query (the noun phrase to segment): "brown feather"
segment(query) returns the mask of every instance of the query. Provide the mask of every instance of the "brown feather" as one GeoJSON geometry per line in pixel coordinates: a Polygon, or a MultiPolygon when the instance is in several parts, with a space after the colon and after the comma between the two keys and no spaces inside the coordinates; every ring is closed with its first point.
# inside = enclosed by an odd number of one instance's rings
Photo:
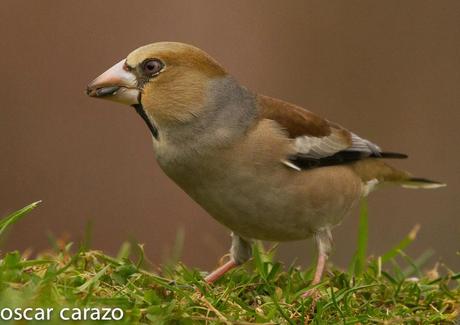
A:
{"type": "Polygon", "coordinates": [[[132,52],[127,58],[127,64],[133,68],[146,59],[151,58],[156,58],[162,60],[166,65],[166,70],[169,67],[189,67],[201,72],[211,78],[226,75],[225,70],[220,66],[218,62],[202,50],[190,45],[174,42],[160,42],[141,47],[132,52]]]}
{"type": "Polygon", "coordinates": [[[323,137],[331,134],[331,128],[328,121],[307,110],[295,105],[285,102],[281,100],[262,95],[258,95],[258,101],[261,117],[275,121],[281,125],[288,133],[290,138],[294,138],[306,135],[318,137],[323,137]]]}

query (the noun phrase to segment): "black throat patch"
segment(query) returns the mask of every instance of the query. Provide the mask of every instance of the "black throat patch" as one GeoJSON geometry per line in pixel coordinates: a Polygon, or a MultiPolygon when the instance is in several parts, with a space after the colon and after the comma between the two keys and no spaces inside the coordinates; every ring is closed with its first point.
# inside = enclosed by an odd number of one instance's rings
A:
{"type": "Polygon", "coordinates": [[[133,104],[135,105],[131,105],[135,108],[136,111],[141,117],[147,125],[151,132],[154,138],[158,140],[159,139],[159,135],[158,130],[156,127],[148,117],[142,105],[143,104],[133,104]]]}

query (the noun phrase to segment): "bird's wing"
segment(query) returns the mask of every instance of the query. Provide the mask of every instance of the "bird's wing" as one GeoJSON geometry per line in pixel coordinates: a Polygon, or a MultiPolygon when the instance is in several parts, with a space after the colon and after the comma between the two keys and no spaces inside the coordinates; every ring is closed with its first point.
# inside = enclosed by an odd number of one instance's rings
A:
{"type": "Polygon", "coordinates": [[[371,157],[398,158],[406,158],[404,154],[388,153],[382,152],[378,145],[360,137],[337,124],[320,117],[313,113],[300,107],[275,99],[265,96],[259,96],[259,104],[262,118],[273,120],[277,122],[286,131],[288,135],[293,141],[296,153],[282,162],[295,169],[302,169],[347,163],[371,157]]]}

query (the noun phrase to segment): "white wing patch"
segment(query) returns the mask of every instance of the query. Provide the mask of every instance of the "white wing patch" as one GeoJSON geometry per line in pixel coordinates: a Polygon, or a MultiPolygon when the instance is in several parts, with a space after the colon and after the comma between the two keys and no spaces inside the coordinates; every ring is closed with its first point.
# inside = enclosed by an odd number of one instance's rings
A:
{"type": "Polygon", "coordinates": [[[334,132],[329,135],[324,137],[319,137],[305,136],[297,137],[294,141],[294,146],[299,153],[308,158],[318,159],[324,157],[330,156],[340,151],[347,149],[349,146],[348,144],[344,143],[343,139],[338,132],[334,132]]]}
{"type": "Polygon", "coordinates": [[[302,154],[304,157],[309,158],[317,159],[333,155],[341,151],[357,151],[367,153],[370,155],[374,155],[378,156],[382,150],[377,145],[352,133],[351,134],[351,138],[352,142],[351,147],[344,139],[342,134],[336,131],[325,137],[319,137],[305,136],[297,137],[294,141],[294,145],[299,154],[302,154]]]}
{"type": "MultiPolygon", "coordinates": [[[[380,156],[381,150],[379,146],[348,131],[341,129],[333,128],[331,134],[323,137],[307,136],[300,136],[295,138],[293,144],[296,151],[302,158],[319,159],[326,157],[332,156],[342,151],[349,152],[358,152],[363,153],[363,158],[369,156],[380,156]],[[351,145],[350,142],[350,135],[351,137],[351,145]]],[[[282,160],[281,162],[288,167],[299,171],[302,169],[294,163],[288,160],[282,160]]],[[[369,188],[370,191],[373,188],[369,188]]]]}

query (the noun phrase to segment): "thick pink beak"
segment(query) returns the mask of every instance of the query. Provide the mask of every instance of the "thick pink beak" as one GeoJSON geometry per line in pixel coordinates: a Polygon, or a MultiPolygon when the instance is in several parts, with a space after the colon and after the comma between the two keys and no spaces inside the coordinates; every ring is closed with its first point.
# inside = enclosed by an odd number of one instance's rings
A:
{"type": "Polygon", "coordinates": [[[106,71],[90,83],[87,87],[86,92],[88,96],[98,98],[107,99],[129,105],[139,104],[138,100],[140,91],[137,87],[137,80],[135,75],[126,69],[125,60],[122,60],[106,71]]]}

